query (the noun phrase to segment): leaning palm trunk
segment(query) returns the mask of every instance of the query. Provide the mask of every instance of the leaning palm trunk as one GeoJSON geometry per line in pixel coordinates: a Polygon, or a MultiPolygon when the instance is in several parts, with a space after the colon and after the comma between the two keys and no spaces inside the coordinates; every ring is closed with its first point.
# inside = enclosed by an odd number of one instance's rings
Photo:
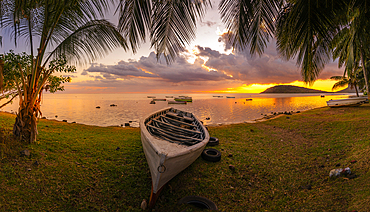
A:
{"type": "Polygon", "coordinates": [[[369,86],[367,72],[367,68],[365,60],[366,57],[365,57],[363,49],[361,47],[361,58],[363,66],[363,72],[365,81],[365,85],[367,93],[368,98],[368,100],[370,95],[369,90],[369,86]]]}
{"type": "Polygon", "coordinates": [[[13,129],[13,135],[17,138],[21,140],[28,141],[31,143],[36,141],[36,135],[38,134],[37,127],[37,112],[34,111],[34,108],[28,106],[24,107],[20,106],[13,129]]]}
{"type": "Polygon", "coordinates": [[[359,97],[359,94],[358,89],[356,84],[354,85],[357,97],[359,97]]]}
{"type": "Polygon", "coordinates": [[[36,142],[36,137],[38,133],[37,128],[37,118],[40,113],[41,115],[40,108],[41,92],[34,92],[27,95],[26,91],[23,91],[23,95],[19,95],[19,103],[20,107],[19,108],[13,129],[13,135],[17,138],[21,140],[27,141],[30,143],[36,142]]]}

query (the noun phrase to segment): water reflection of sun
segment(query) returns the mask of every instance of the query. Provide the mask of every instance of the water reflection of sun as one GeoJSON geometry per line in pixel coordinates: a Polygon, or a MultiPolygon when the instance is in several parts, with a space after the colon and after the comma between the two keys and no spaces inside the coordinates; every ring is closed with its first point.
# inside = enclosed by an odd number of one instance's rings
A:
{"type": "MultiPolygon", "coordinates": [[[[260,93],[271,87],[278,85],[290,85],[302,87],[319,90],[323,91],[332,92],[332,87],[336,81],[330,80],[317,80],[313,86],[311,87],[307,86],[304,82],[300,81],[296,81],[289,83],[279,84],[275,83],[265,84],[243,84],[242,86],[236,87],[226,88],[214,91],[216,93],[260,93]]],[[[338,90],[345,89],[343,88],[342,88],[338,90]]]]}

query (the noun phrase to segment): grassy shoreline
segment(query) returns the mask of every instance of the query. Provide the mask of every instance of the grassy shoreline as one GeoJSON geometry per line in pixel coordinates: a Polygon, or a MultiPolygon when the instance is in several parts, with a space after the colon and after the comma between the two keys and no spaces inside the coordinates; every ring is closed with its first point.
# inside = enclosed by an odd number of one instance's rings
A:
{"type": "MultiPolygon", "coordinates": [[[[214,201],[221,211],[370,211],[370,174],[369,170],[370,140],[369,124],[370,120],[370,104],[358,107],[334,108],[323,107],[288,116],[281,116],[264,122],[235,124],[209,127],[211,136],[218,137],[221,143],[216,148],[222,152],[222,161],[215,163],[207,162],[199,158],[189,167],[169,182],[162,192],[155,211],[182,211],[185,206],[176,205],[178,200],[187,195],[197,195],[206,197],[214,201]],[[330,169],[350,167],[353,173],[352,178],[344,177],[329,179],[330,169]],[[233,165],[235,170],[229,169],[229,165],[233,165]]],[[[141,145],[139,128],[99,127],[40,119],[38,126],[38,144],[29,145],[0,142],[0,191],[0,211],[18,210],[23,211],[141,211],[140,204],[143,199],[148,199],[151,187],[150,173],[141,145]],[[24,149],[30,149],[31,155],[22,157],[18,152],[24,149]]],[[[15,118],[12,114],[0,113],[0,130],[9,135],[15,118]]]]}

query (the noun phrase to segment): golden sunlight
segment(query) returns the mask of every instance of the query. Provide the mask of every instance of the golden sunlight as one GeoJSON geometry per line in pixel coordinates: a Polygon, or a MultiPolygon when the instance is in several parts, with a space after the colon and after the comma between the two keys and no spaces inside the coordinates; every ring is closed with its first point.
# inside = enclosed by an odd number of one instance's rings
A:
{"type": "MultiPolygon", "coordinates": [[[[314,84],[314,85],[310,87],[303,82],[301,81],[295,81],[290,83],[280,84],[273,83],[271,84],[250,84],[248,85],[244,84],[241,86],[233,88],[228,88],[221,90],[217,90],[213,92],[218,93],[260,93],[271,87],[278,85],[290,85],[302,87],[319,90],[330,92],[332,92],[332,87],[336,81],[330,80],[317,80],[314,84]]],[[[341,88],[344,89],[345,87],[341,88]]]]}

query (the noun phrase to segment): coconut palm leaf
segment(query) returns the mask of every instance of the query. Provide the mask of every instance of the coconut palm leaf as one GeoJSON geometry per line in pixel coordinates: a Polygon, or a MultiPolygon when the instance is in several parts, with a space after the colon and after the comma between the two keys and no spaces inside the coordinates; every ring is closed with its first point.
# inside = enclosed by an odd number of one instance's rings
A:
{"type": "Polygon", "coordinates": [[[281,13],[278,19],[276,28],[277,44],[278,51],[287,59],[297,58],[297,65],[301,67],[301,73],[304,81],[311,84],[315,81],[331,57],[330,45],[333,38],[338,29],[338,24],[340,23],[339,14],[345,7],[345,2],[341,0],[336,1],[336,3],[329,5],[324,1],[302,0],[298,0],[291,4],[287,4],[281,13]]]}
{"type": "Polygon", "coordinates": [[[253,55],[255,53],[262,54],[267,43],[272,36],[275,30],[275,21],[281,7],[282,1],[278,0],[259,0],[255,1],[247,0],[222,0],[219,5],[219,8],[222,20],[230,31],[229,36],[229,40],[232,44],[232,45],[240,50],[243,50],[250,45],[250,51],[253,55]]]}
{"type": "Polygon", "coordinates": [[[337,82],[333,85],[332,90],[335,90],[342,87],[348,86],[348,80],[344,79],[342,79],[342,80],[337,82]]]}
{"type": "Polygon", "coordinates": [[[196,19],[203,16],[205,7],[210,5],[210,1],[196,0],[169,0],[165,1],[161,0],[155,0],[153,4],[151,32],[151,45],[156,51],[158,58],[162,53],[168,62],[172,62],[183,50],[187,44],[189,44],[195,37],[196,23],[196,19]]]}
{"type": "Polygon", "coordinates": [[[110,52],[114,49],[118,47],[122,47],[126,50],[128,49],[128,45],[123,37],[111,23],[105,20],[93,20],[95,21],[90,21],[72,32],[73,33],[66,35],[61,33],[58,39],[62,41],[56,46],[54,50],[50,52],[48,57],[44,64],[51,58],[57,58],[62,55],[66,55],[69,61],[74,61],[78,63],[84,63],[93,61],[104,56],[110,52]]]}
{"type": "Polygon", "coordinates": [[[116,12],[119,12],[119,17],[118,30],[122,33],[124,38],[130,43],[130,46],[135,54],[140,45],[141,42],[145,41],[147,34],[147,32],[151,25],[152,7],[150,0],[121,0],[117,8],[116,12]]]}

